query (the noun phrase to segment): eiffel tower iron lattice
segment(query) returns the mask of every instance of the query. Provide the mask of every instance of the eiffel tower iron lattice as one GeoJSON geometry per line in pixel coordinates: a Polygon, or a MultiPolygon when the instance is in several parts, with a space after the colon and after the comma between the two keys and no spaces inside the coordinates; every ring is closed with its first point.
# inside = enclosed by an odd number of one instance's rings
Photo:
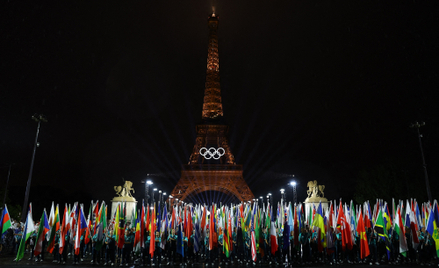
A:
{"type": "Polygon", "coordinates": [[[219,65],[218,42],[217,30],[219,21],[217,16],[213,13],[208,20],[209,35],[208,42],[208,49],[206,79],[202,115],[202,123],[196,126],[197,136],[195,142],[188,164],[182,166],[181,177],[171,194],[175,198],[183,200],[192,195],[207,191],[217,191],[236,196],[241,201],[248,201],[254,198],[253,194],[244,179],[242,165],[237,165],[233,154],[230,149],[227,136],[230,127],[224,123],[223,116],[223,111],[221,95],[219,65]],[[221,151],[221,157],[213,157],[209,158],[202,155],[200,151],[203,147],[209,149],[221,151]]]}

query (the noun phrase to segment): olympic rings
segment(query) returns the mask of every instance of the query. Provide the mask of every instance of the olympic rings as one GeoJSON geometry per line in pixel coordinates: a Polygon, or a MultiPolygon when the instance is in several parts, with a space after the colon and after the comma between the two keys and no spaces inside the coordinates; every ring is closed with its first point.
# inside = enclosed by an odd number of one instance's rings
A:
{"type": "Polygon", "coordinates": [[[208,150],[206,147],[202,147],[199,151],[202,156],[207,160],[212,158],[216,160],[217,160],[225,154],[225,150],[221,147],[220,147],[217,149],[213,148],[215,147],[210,147],[208,150]]]}

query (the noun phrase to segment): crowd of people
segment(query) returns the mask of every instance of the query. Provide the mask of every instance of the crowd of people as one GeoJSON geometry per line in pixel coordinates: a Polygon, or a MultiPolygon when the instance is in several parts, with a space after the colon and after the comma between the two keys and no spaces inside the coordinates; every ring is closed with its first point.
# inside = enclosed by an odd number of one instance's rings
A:
{"type": "MultiPolygon", "coordinates": [[[[151,215],[151,223],[155,223],[155,227],[146,223],[139,234],[139,222],[119,221],[115,224],[114,217],[100,234],[92,223],[89,227],[90,232],[83,232],[76,238],[75,227],[68,231],[56,230],[53,247],[49,248],[49,233],[46,233],[42,243],[42,249],[35,253],[38,238],[39,222],[35,223],[35,227],[25,245],[27,261],[81,264],[86,263],[104,266],[129,266],[133,265],[146,266],[188,266],[202,264],[207,267],[230,266],[286,266],[358,264],[378,265],[382,264],[439,265],[434,238],[421,223],[418,228],[403,227],[403,231],[396,231],[394,223],[385,233],[386,237],[382,237],[382,230],[375,228],[380,224],[366,228],[365,234],[354,228],[350,231],[353,239],[350,246],[339,226],[332,226],[325,220],[327,228],[319,229],[318,224],[304,220],[301,227],[290,228],[288,212],[281,211],[283,221],[269,221],[263,223],[257,219],[258,212],[249,211],[251,219],[248,228],[245,222],[246,213],[242,210],[242,219],[233,226],[230,219],[239,214],[239,209],[229,215],[221,208],[215,217],[207,217],[202,229],[198,228],[197,213],[190,209],[175,209],[181,214],[176,216],[173,212],[166,213],[162,227],[157,229],[161,222],[160,217],[151,215]],[[406,242],[406,250],[401,250],[401,241],[406,242]],[[367,249],[363,248],[361,240],[367,241],[367,249]],[[321,232],[325,232],[325,240],[320,240],[321,232]],[[400,233],[406,239],[401,240],[400,233]],[[193,220],[186,220],[188,216],[193,220]],[[104,239],[99,241],[100,235],[104,239]],[[362,252],[369,252],[366,256],[362,252]]],[[[17,253],[26,228],[23,223],[13,222],[7,231],[2,233],[2,252],[9,249],[17,253]]],[[[202,209],[198,215],[204,217],[202,209]]]]}

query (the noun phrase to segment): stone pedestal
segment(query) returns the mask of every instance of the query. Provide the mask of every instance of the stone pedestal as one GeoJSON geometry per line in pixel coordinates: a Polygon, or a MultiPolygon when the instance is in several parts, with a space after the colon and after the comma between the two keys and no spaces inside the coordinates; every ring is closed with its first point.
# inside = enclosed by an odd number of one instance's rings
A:
{"type": "Polygon", "coordinates": [[[310,207],[311,209],[311,213],[314,205],[315,207],[316,211],[320,203],[322,204],[323,212],[324,214],[327,209],[328,209],[329,205],[329,203],[327,199],[323,197],[313,197],[313,196],[308,198],[304,201],[305,207],[305,213],[306,219],[308,219],[310,211],[310,207]]]}
{"type": "Polygon", "coordinates": [[[131,222],[133,216],[133,212],[136,208],[136,206],[137,202],[135,198],[127,196],[124,196],[120,197],[114,197],[112,201],[112,206],[110,218],[113,216],[116,211],[117,207],[119,203],[123,203],[125,207],[126,204],[126,216],[125,221],[129,221],[131,222]]]}

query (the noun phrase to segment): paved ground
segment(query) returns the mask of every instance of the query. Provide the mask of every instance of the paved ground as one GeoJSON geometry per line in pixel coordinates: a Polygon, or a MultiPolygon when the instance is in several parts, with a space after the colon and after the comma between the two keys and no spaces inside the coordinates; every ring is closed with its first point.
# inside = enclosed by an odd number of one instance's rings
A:
{"type": "MultiPolygon", "coordinates": [[[[73,265],[73,261],[70,257],[65,265],[52,262],[53,258],[51,255],[47,254],[46,258],[43,262],[28,261],[29,253],[26,253],[26,258],[18,262],[13,262],[15,256],[10,254],[6,255],[0,255],[0,267],[12,267],[16,268],[27,267],[25,268],[34,267],[42,267],[40,268],[49,267],[105,267],[101,261],[101,265],[93,265],[90,263],[91,257],[87,256],[79,265],[73,265]]],[[[350,268],[357,267],[376,267],[376,265],[371,266],[367,264],[349,264],[345,263],[340,265],[318,264],[298,265],[291,265],[288,267],[330,267],[334,266],[339,268],[350,267],[350,268]]],[[[194,264],[183,268],[211,268],[215,267],[230,268],[253,268],[252,266],[238,265],[223,265],[219,266],[218,264],[206,266],[203,264],[194,264]]],[[[401,265],[396,265],[394,264],[390,265],[382,264],[377,267],[423,267],[424,266],[411,264],[401,265]]],[[[286,267],[283,265],[277,266],[273,265],[264,264],[260,265],[256,265],[255,268],[262,267],[271,268],[275,268],[286,267]]],[[[144,267],[137,265],[131,264],[127,267],[144,267]]],[[[162,265],[163,268],[168,267],[172,266],[162,265]]],[[[438,267],[437,263],[436,265],[429,267],[438,267]]],[[[182,266],[176,265],[173,267],[180,267],[182,266]]],[[[118,265],[113,267],[119,267],[118,265]]],[[[146,267],[150,267],[149,265],[146,267]]]]}

